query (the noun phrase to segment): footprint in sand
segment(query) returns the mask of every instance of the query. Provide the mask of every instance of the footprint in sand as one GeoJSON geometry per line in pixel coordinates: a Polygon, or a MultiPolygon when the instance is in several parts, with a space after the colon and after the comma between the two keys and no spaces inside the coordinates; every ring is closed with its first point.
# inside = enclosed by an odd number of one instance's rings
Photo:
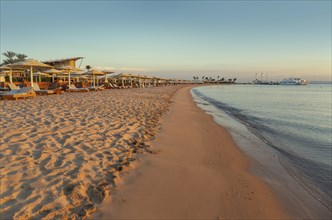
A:
{"type": "Polygon", "coordinates": [[[89,186],[87,191],[87,195],[88,195],[90,201],[94,203],[99,204],[104,200],[105,196],[105,192],[102,188],[101,186],[96,187],[92,186],[89,186]]]}
{"type": "Polygon", "coordinates": [[[16,198],[21,199],[19,200],[24,200],[28,198],[32,193],[34,190],[34,188],[29,184],[25,183],[23,184],[22,184],[20,188],[21,188],[21,190],[17,196],[16,198]]]}

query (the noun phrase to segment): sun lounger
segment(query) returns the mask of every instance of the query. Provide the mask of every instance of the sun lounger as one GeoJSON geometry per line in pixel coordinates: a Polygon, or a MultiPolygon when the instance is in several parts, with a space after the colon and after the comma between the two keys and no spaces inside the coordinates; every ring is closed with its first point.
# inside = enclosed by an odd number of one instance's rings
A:
{"type": "Polygon", "coordinates": [[[118,86],[116,86],[111,83],[107,83],[107,88],[110,89],[118,89],[118,86]]]}
{"type": "Polygon", "coordinates": [[[33,88],[36,94],[39,95],[49,95],[56,94],[56,91],[52,90],[41,90],[38,84],[37,83],[33,83],[33,88]]]}
{"type": "Polygon", "coordinates": [[[0,85],[0,92],[5,92],[10,90],[10,89],[6,87],[1,87],[0,85]]]}
{"type": "Polygon", "coordinates": [[[87,88],[78,88],[74,85],[72,84],[68,86],[69,88],[65,90],[68,92],[89,92],[89,89],[87,88]]]}
{"type": "Polygon", "coordinates": [[[1,91],[0,91],[0,99],[3,99],[3,95],[7,92],[1,91]]]}
{"type": "Polygon", "coordinates": [[[2,97],[3,99],[7,100],[14,99],[16,100],[20,98],[26,98],[35,97],[36,95],[32,87],[24,87],[17,90],[12,90],[3,94],[2,97]]]}
{"type": "Polygon", "coordinates": [[[103,85],[101,86],[95,86],[89,87],[87,88],[91,91],[101,91],[105,89],[103,85]]]}
{"type": "Polygon", "coordinates": [[[122,88],[118,86],[119,85],[109,83],[112,85],[114,85],[112,86],[116,89],[122,88]]]}
{"type": "Polygon", "coordinates": [[[64,93],[64,91],[62,87],[60,85],[60,87],[56,84],[58,83],[51,83],[48,88],[48,90],[52,90],[56,93],[54,94],[60,94],[64,93]]]}
{"type": "Polygon", "coordinates": [[[14,83],[9,83],[8,86],[10,90],[18,90],[21,88],[17,87],[14,83]]]}

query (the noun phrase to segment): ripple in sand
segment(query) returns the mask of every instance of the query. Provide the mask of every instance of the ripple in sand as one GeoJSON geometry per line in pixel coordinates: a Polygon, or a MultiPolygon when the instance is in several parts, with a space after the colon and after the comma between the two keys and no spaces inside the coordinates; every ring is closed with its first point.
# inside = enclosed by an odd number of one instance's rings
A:
{"type": "Polygon", "coordinates": [[[96,210],[96,204],[100,203],[108,196],[111,189],[119,182],[118,173],[128,168],[137,157],[137,153],[152,152],[145,142],[156,134],[159,119],[168,106],[170,95],[179,87],[166,87],[162,88],[138,90],[108,90],[100,93],[78,94],[65,94],[54,97],[37,97],[31,100],[23,100],[18,102],[10,101],[1,102],[1,121],[4,126],[0,157],[1,171],[0,175],[1,187],[0,192],[1,218],[42,219],[81,218],[96,210]]]}

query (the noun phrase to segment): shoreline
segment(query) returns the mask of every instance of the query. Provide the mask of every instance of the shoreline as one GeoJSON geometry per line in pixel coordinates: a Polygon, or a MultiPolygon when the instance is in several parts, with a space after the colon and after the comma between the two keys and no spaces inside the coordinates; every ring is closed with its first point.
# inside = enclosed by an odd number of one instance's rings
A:
{"type": "Polygon", "coordinates": [[[240,150],[227,130],[214,122],[213,118],[197,106],[190,93],[192,86],[182,88],[176,92],[172,99],[169,111],[161,118],[161,130],[150,144],[156,149],[157,155],[144,155],[137,168],[122,175],[122,181],[111,193],[111,199],[106,199],[99,208],[98,218],[114,218],[169,219],[198,218],[202,219],[257,218],[263,219],[270,218],[288,219],[290,217],[268,185],[249,171],[251,166],[250,159],[240,150]]]}
{"type": "Polygon", "coordinates": [[[251,162],[250,172],[254,175],[258,177],[270,186],[273,191],[280,201],[282,201],[284,207],[294,218],[305,219],[328,219],[331,215],[330,209],[318,198],[311,192],[297,179],[293,175],[295,174],[283,162],[280,157],[279,152],[272,147],[257,134],[245,125],[244,122],[225,112],[225,109],[217,107],[212,103],[199,94],[192,90],[192,95],[198,106],[208,114],[212,116],[215,122],[228,130],[234,139],[237,145],[245,154],[251,162]]]}

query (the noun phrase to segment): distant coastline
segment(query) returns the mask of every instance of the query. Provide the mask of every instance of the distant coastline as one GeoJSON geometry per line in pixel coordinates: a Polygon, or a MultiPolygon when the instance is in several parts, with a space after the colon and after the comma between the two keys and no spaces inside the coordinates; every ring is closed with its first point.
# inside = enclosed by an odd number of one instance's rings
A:
{"type": "Polygon", "coordinates": [[[332,81],[310,81],[309,85],[310,84],[332,84],[332,81]]]}

